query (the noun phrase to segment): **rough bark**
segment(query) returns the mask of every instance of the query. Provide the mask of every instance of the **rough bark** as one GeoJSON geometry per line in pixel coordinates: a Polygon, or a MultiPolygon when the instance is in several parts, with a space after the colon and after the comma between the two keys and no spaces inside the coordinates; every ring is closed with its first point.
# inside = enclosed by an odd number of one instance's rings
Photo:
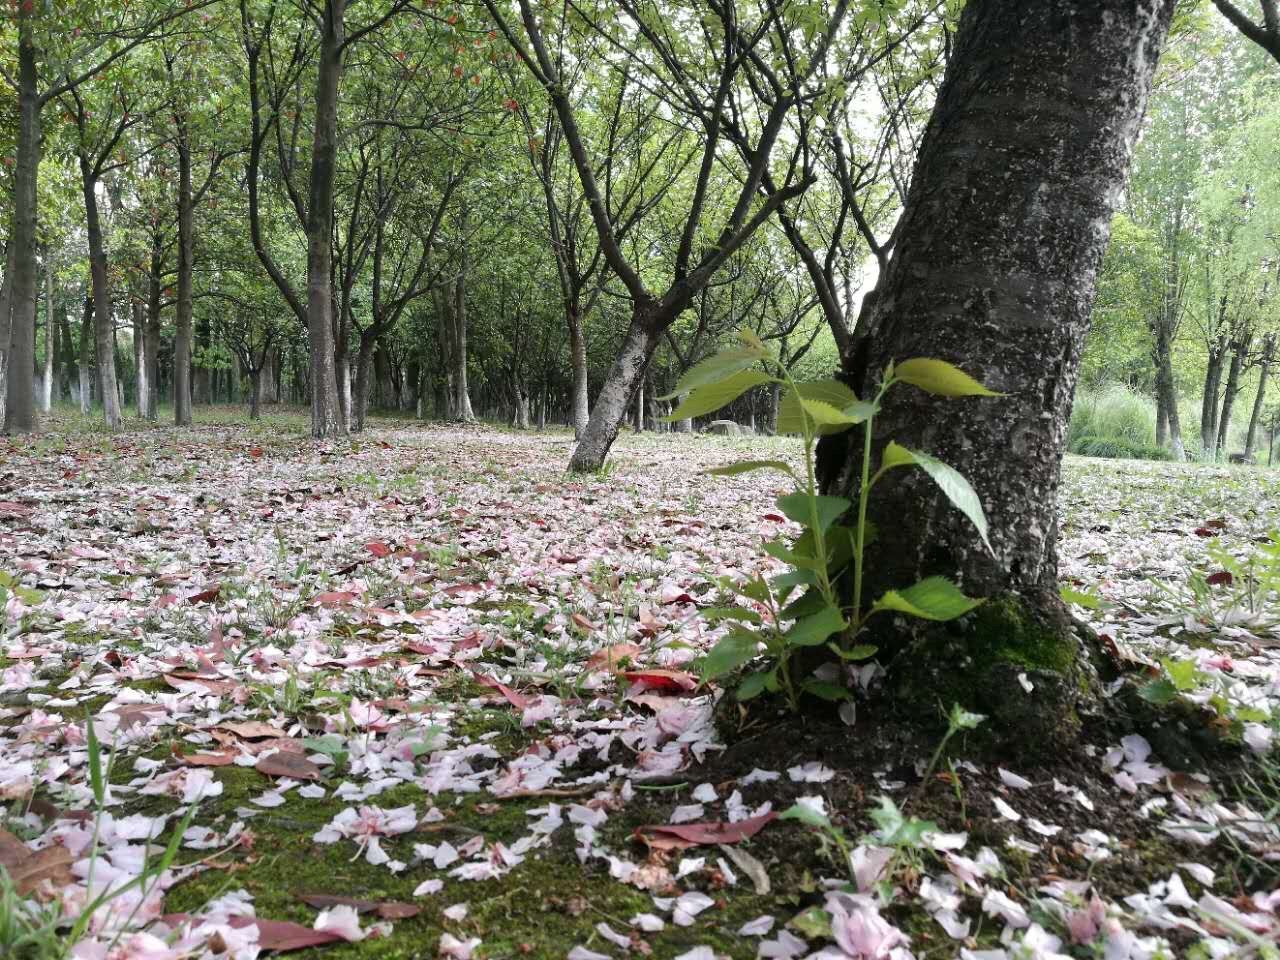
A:
{"type": "MultiPolygon", "coordinates": [[[[1168,325],[1162,321],[1156,323],[1153,350],[1153,362],[1155,367],[1157,396],[1163,409],[1168,442],[1175,461],[1185,461],[1185,449],[1182,441],[1178,401],[1172,367],[1172,336],[1168,325]]],[[[1157,440],[1162,446],[1166,439],[1158,432],[1157,440]]]]}
{"type": "Polygon", "coordinates": [[[1217,442],[1218,414],[1218,404],[1221,388],[1221,376],[1226,354],[1225,345],[1221,340],[1216,340],[1209,345],[1202,402],[1200,434],[1202,450],[1207,452],[1216,448],[1217,442]]]}
{"type": "Polygon", "coordinates": [[[1266,337],[1260,361],[1259,379],[1248,427],[1244,452],[1246,458],[1251,458],[1254,454],[1260,420],[1265,400],[1265,393],[1271,365],[1274,355],[1276,343],[1276,336],[1272,334],[1266,337]]]}
{"type": "Polygon", "coordinates": [[[11,327],[5,380],[6,398],[4,428],[9,434],[34,432],[38,428],[33,389],[35,345],[36,254],[37,183],[41,151],[40,113],[41,109],[32,25],[34,6],[22,4],[17,9],[18,43],[18,134],[12,189],[12,224],[9,242],[14,251],[10,304],[11,327]]]}
{"type": "MultiPolygon", "coordinates": [[[[1057,592],[1057,491],[1073,393],[1100,265],[1174,0],[1028,0],[1015,6],[995,0],[971,0],[964,8],[947,71],[920,150],[896,245],[862,342],[845,368],[853,388],[867,396],[889,362],[920,355],[947,359],[1005,396],[946,400],[903,385],[890,393],[874,428],[875,452],[889,439],[936,456],[970,478],[985,506],[993,552],[986,551],[969,520],[955,510],[923,471],[894,470],[873,490],[869,519],[894,535],[881,538],[868,553],[866,598],[937,574],[954,579],[966,593],[987,601],[963,621],[941,626],[877,617],[875,639],[889,663],[890,683],[912,711],[955,700],[992,717],[988,729],[1044,751],[1068,746],[1078,731],[1077,707],[1088,684],[1087,660],[1057,592]],[[1035,688],[1025,695],[1020,674],[1035,688]]],[[[825,489],[855,494],[862,446],[848,434],[823,446],[825,489]]]]}
{"type": "Polygon", "coordinates": [[[368,410],[374,352],[374,338],[362,334],[356,360],[356,371],[349,423],[350,431],[355,432],[363,432],[368,410]]]}
{"type": "Polygon", "coordinates": [[[572,375],[572,395],[571,399],[572,417],[575,439],[581,439],[590,417],[589,381],[585,338],[583,332],[579,307],[575,303],[565,312],[569,335],[572,375]]]}
{"type": "Polygon", "coordinates": [[[609,369],[586,428],[576,445],[570,461],[570,470],[574,472],[594,472],[602,467],[660,338],[663,327],[648,317],[654,305],[642,303],[636,308],[620,349],[609,369]]]}

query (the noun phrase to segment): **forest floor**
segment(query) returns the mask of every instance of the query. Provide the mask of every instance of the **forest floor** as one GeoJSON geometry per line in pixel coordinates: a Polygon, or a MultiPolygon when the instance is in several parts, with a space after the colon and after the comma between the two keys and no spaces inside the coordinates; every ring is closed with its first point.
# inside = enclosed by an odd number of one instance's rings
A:
{"type": "Polygon", "coordinates": [[[860,705],[855,725],[817,716],[727,732],[714,723],[715,690],[699,686],[689,664],[717,637],[702,615],[734,581],[772,569],[759,544],[779,532],[778,482],[764,473],[726,479],[698,473],[748,454],[795,458],[795,443],[762,438],[624,435],[605,476],[566,476],[570,436],[379,421],[361,438],[313,445],[295,415],[246,426],[221,415],[188,431],[138,426],[111,436],[66,418],[34,440],[7,441],[0,470],[0,581],[7,606],[0,644],[0,865],[0,955],[44,960],[73,942],[81,960],[251,956],[271,948],[330,958],[677,957],[980,958],[1274,956],[1280,929],[1280,773],[1271,747],[1280,716],[1280,473],[1258,469],[1069,459],[1064,471],[1061,556],[1066,585],[1103,602],[1079,608],[1155,697],[1192,703],[1164,739],[1109,725],[1088,728],[1076,753],[1039,768],[1010,768],[969,756],[962,737],[934,775],[921,780],[937,742],[877,715],[873,700],[860,705]],[[1222,742],[1202,768],[1172,747],[1210,731],[1222,742]],[[774,816],[798,804],[828,830],[774,816]]]}

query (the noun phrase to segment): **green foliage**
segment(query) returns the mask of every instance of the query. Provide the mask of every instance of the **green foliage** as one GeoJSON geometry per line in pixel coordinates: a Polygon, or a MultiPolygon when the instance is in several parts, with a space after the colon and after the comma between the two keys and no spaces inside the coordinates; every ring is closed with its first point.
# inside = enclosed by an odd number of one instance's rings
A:
{"type": "MultiPolygon", "coordinates": [[[[778,429],[801,433],[804,444],[805,473],[799,477],[782,461],[745,461],[711,471],[717,475],[733,475],[767,468],[791,476],[796,489],[777,498],[778,509],[803,530],[792,544],[777,539],[764,544],[764,551],[790,568],[767,582],[759,577],[735,589],[760,607],[735,606],[716,610],[715,619],[729,622],[729,631],[700,663],[704,678],[725,678],[753,667],[735,683],[737,697],[744,701],[766,692],[781,693],[793,710],[805,694],[833,702],[849,699],[846,687],[813,678],[795,678],[792,661],[800,650],[824,646],[845,662],[874,657],[877,647],[856,641],[869,619],[877,613],[892,612],[934,621],[951,620],[975,608],[981,601],[966,597],[955,585],[938,576],[889,592],[864,609],[862,593],[864,555],[875,534],[866,518],[869,495],[886,471],[902,467],[920,467],[971,522],[989,549],[986,519],[974,489],[956,470],[926,454],[889,442],[881,453],[881,467],[871,476],[873,420],[887,391],[903,382],[943,397],[989,396],[993,393],[951,365],[937,359],[916,358],[886,369],[874,400],[861,401],[848,386],[834,380],[796,383],[784,363],[756,337],[745,330],[741,335],[743,346],[703,361],[682,378],[675,391],[688,396],[668,420],[714,410],[753,385],[768,383],[783,388],[778,429]],[[846,498],[819,494],[815,476],[816,441],[821,434],[862,424],[864,445],[857,504],[846,498]],[[848,573],[852,580],[852,603],[844,603],[835,582],[848,573]],[[765,372],[745,368],[748,354],[765,372]],[[840,522],[857,508],[852,525],[840,522]]],[[[721,588],[732,593],[735,587],[725,579],[721,588]]]]}

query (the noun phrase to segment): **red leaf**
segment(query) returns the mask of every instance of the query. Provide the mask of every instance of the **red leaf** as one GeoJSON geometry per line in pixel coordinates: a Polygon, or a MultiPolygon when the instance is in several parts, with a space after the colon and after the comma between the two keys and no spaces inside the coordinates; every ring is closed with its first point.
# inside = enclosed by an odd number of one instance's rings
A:
{"type": "Polygon", "coordinates": [[[635,661],[639,655],[643,652],[641,648],[633,644],[623,643],[617,643],[594,652],[586,663],[586,670],[590,671],[606,669],[614,670],[625,660],[635,661]]]}
{"type": "Polygon", "coordinates": [[[763,515],[762,519],[766,521],[778,523],[785,522],[785,517],[776,513],[767,513],[763,515]]]}
{"type": "Polygon", "coordinates": [[[316,594],[311,601],[316,605],[328,607],[345,605],[354,601],[359,596],[355,592],[347,591],[333,591],[316,594]]]}
{"type": "Polygon", "coordinates": [[[366,550],[376,557],[381,558],[389,556],[392,552],[391,548],[384,543],[377,541],[373,541],[364,545],[366,550]]]}
{"type": "Polygon", "coordinates": [[[184,599],[189,603],[196,604],[200,603],[211,602],[218,598],[220,591],[220,586],[215,586],[189,595],[184,599]]]}
{"type": "Polygon", "coordinates": [[[1228,571],[1220,571],[1211,575],[1206,578],[1206,583],[1213,586],[1218,586],[1222,585],[1229,586],[1233,584],[1233,575],[1228,571]]]}
{"type": "Polygon", "coordinates": [[[580,613],[575,612],[570,616],[571,622],[585,632],[590,633],[599,629],[596,625],[580,613]]]}
{"type": "Polygon", "coordinates": [[[515,691],[493,678],[477,673],[472,674],[478,684],[499,691],[512,706],[522,710],[526,708],[534,699],[523,695],[515,691]]]}
{"type": "Polygon", "coordinates": [[[257,459],[263,457],[263,451],[261,447],[254,447],[249,449],[248,454],[251,458],[257,459]]]}
{"type": "MultiPolygon", "coordinates": [[[[256,925],[258,932],[258,946],[265,951],[286,952],[343,941],[340,935],[327,931],[318,931],[292,922],[267,920],[243,916],[233,916],[226,920],[232,928],[241,929],[256,925]]],[[[186,921],[200,919],[187,914],[171,914],[159,918],[167,925],[172,926],[186,921]]]]}
{"type": "Polygon", "coordinates": [[[172,754],[177,761],[187,766],[204,766],[213,767],[232,765],[239,752],[229,748],[215,752],[195,753],[187,755],[183,755],[179,752],[177,744],[172,744],[172,754]]]}
{"type": "Polygon", "coordinates": [[[647,688],[669,691],[691,691],[697,688],[699,681],[695,675],[686,672],[661,669],[650,669],[623,672],[622,676],[629,681],[640,684],[647,688]]]}
{"type": "Polygon", "coordinates": [[[261,758],[255,764],[255,769],[267,776],[285,777],[302,780],[316,780],[320,778],[320,770],[318,766],[301,754],[283,751],[261,758]]]}
{"type": "Polygon", "coordinates": [[[1212,537],[1216,535],[1214,531],[1205,527],[1199,527],[1193,531],[1195,535],[1204,538],[1212,537]]]}
{"type": "Polygon", "coordinates": [[[642,827],[637,832],[641,839],[649,844],[651,835],[659,838],[659,846],[671,844],[670,837],[687,845],[711,845],[724,843],[733,844],[752,837],[777,816],[773,811],[760,816],[732,823],[726,822],[706,822],[642,827]]]}

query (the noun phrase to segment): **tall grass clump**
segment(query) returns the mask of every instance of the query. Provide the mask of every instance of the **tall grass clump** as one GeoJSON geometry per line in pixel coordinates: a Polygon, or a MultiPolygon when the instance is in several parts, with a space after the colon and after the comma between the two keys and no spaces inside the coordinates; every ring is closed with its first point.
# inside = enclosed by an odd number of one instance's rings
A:
{"type": "Polygon", "coordinates": [[[1145,459],[1169,459],[1170,453],[1155,444],[1156,413],[1154,401],[1120,384],[1111,384],[1098,390],[1077,393],[1070,420],[1068,442],[1070,452],[1086,456],[1145,459]]]}

